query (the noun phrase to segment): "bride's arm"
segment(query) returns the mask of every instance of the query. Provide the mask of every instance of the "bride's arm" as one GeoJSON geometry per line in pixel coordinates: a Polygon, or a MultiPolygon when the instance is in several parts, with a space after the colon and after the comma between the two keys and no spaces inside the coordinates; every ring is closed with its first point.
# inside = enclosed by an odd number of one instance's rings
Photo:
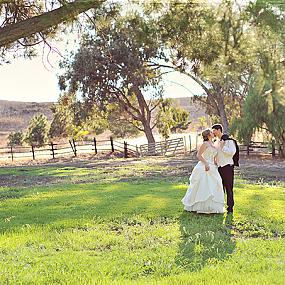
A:
{"type": "Polygon", "coordinates": [[[197,155],[197,157],[199,160],[200,161],[205,165],[205,170],[208,171],[209,169],[209,165],[205,159],[204,159],[202,155],[208,146],[206,142],[204,142],[199,149],[197,155]]]}

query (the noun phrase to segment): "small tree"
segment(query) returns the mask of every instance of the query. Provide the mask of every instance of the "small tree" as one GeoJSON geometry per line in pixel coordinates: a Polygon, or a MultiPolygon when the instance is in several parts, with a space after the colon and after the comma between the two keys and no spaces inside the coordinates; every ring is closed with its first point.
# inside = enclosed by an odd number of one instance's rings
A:
{"type": "MultiPolygon", "coordinates": [[[[63,93],[60,97],[57,103],[52,106],[53,117],[49,133],[50,137],[66,137],[70,136],[76,138],[81,138],[89,133],[88,127],[88,123],[92,123],[92,127],[95,124],[96,118],[92,117],[92,119],[89,113],[89,116],[86,111],[85,105],[77,99],[75,94],[71,93],[63,93]]],[[[94,115],[94,111],[93,113],[91,115],[94,115]]]]}
{"type": "Polygon", "coordinates": [[[21,146],[23,143],[23,133],[22,131],[19,131],[15,132],[11,132],[8,137],[8,146],[21,146]]]}
{"type": "Polygon", "coordinates": [[[39,147],[43,146],[47,141],[48,140],[48,136],[50,125],[50,124],[46,116],[42,114],[34,116],[31,120],[30,120],[25,140],[28,144],[39,147]]]}
{"type": "Polygon", "coordinates": [[[202,116],[198,118],[198,126],[199,130],[205,129],[207,126],[207,120],[205,116],[202,116]]]}
{"type": "Polygon", "coordinates": [[[189,118],[189,112],[179,107],[177,107],[173,106],[173,101],[170,99],[165,99],[161,105],[159,109],[159,111],[157,115],[157,125],[159,133],[166,139],[169,138],[171,132],[176,132],[179,130],[186,130],[188,127],[190,123],[189,118]]]}

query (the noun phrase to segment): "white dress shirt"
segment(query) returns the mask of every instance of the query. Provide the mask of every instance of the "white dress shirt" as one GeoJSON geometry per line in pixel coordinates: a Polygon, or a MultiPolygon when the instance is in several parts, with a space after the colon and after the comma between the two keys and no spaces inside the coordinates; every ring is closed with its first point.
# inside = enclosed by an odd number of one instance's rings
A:
{"type": "Polygon", "coordinates": [[[225,146],[221,147],[221,141],[216,141],[215,143],[215,147],[216,147],[218,151],[217,156],[217,163],[219,167],[222,167],[229,164],[229,165],[233,165],[234,164],[233,159],[233,157],[236,151],[236,147],[234,141],[232,140],[226,140],[224,145],[225,146]]]}

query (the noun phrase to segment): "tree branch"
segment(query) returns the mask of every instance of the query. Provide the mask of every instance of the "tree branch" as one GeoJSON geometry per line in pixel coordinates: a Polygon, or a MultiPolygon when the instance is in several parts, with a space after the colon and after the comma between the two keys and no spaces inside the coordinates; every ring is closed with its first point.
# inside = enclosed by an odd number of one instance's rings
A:
{"type": "Polygon", "coordinates": [[[152,131],[156,126],[158,123],[158,122],[157,120],[151,128],[152,131]]]}
{"type": "Polygon", "coordinates": [[[204,100],[199,96],[195,96],[194,100],[196,100],[203,103],[204,104],[209,106],[213,108],[217,107],[204,100]]]}
{"type": "Polygon", "coordinates": [[[140,131],[144,132],[144,129],[141,128],[135,125],[133,122],[126,119],[126,121],[132,125],[137,129],[140,131]]]}
{"type": "Polygon", "coordinates": [[[122,90],[116,87],[117,86],[113,86],[111,87],[117,91],[117,92],[114,92],[115,96],[116,95],[118,100],[124,102],[125,104],[126,105],[135,112],[139,115],[141,115],[139,109],[135,108],[130,102],[127,97],[122,91],[122,90]],[[118,95],[117,97],[117,93],[118,91],[124,99],[123,101],[118,95]]]}
{"type": "Polygon", "coordinates": [[[141,121],[140,114],[139,115],[139,116],[136,115],[130,111],[127,107],[125,103],[116,92],[113,92],[113,94],[117,97],[119,105],[120,105],[122,109],[128,113],[134,120],[141,121]]]}
{"type": "Polygon", "coordinates": [[[105,1],[102,0],[75,0],[74,2],[68,3],[59,8],[53,10],[34,17],[11,24],[8,25],[0,29],[0,46],[6,46],[22,38],[30,36],[36,33],[44,31],[76,16],[81,13],[90,9],[98,7],[105,1]]]}
{"type": "Polygon", "coordinates": [[[189,72],[185,71],[182,71],[179,67],[175,66],[173,66],[165,64],[159,64],[154,62],[150,62],[149,65],[150,66],[156,66],[165,68],[169,68],[179,72],[188,76],[196,82],[203,88],[207,95],[211,94],[210,93],[210,91],[201,80],[196,77],[189,72]]]}
{"type": "Polygon", "coordinates": [[[161,99],[158,99],[158,101],[151,109],[150,107],[150,112],[152,112],[158,105],[159,107],[159,103],[160,105],[162,101],[161,99]]]}

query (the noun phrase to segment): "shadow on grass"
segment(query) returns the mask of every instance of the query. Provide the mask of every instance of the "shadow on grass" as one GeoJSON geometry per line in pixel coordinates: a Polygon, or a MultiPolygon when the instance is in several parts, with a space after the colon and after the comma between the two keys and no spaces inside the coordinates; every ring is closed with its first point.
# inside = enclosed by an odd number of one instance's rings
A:
{"type": "Polygon", "coordinates": [[[54,227],[75,227],[80,224],[94,224],[94,222],[120,220],[137,216],[142,216],[147,219],[159,219],[163,217],[178,219],[179,215],[180,199],[185,190],[181,184],[177,189],[177,184],[169,181],[138,179],[133,183],[123,182],[99,184],[66,184],[47,187],[36,187],[32,190],[25,192],[25,195],[19,191],[8,197],[10,190],[3,194],[2,206],[0,210],[0,222],[1,232],[17,230],[24,225],[35,226],[39,226],[48,225],[54,227]]]}
{"type": "Polygon", "coordinates": [[[180,227],[182,239],[179,249],[179,253],[176,259],[177,265],[185,270],[194,271],[200,270],[208,264],[215,264],[229,257],[235,249],[235,242],[231,239],[230,230],[232,226],[232,215],[227,215],[224,219],[224,216],[220,214],[206,215],[196,214],[187,212],[183,212],[180,218],[180,227]]]}
{"type": "Polygon", "coordinates": [[[106,166],[90,168],[81,166],[82,167],[70,167],[56,168],[51,166],[44,168],[27,168],[5,169],[0,170],[0,187],[7,187],[11,188],[14,187],[29,188],[32,186],[44,186],[62,184],[71,182],[75,184],[86,183],[98,183],[114,181],[119,182],[134,181],[134,180],[143,178],[150,179],[155,179],[181,176],[185,176],[185,169],[173,169],[170,167],[166,167],[142,165],[136,166],[135,168],[131,165],[119,165],[111,167],[108,165],[104,165],[106,166]]]}

